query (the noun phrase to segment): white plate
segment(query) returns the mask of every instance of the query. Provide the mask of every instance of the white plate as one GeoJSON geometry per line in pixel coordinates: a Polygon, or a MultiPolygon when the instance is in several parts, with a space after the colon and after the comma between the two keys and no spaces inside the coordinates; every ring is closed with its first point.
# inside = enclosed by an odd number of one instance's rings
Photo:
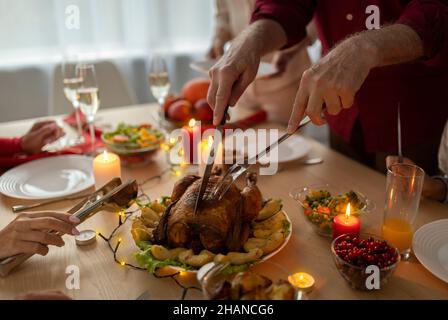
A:
{"type": "MultiPolygon", "coordinates": [[[[208,74],[209,69],[218,61],[214,59],[210,59],[212,60],[208,60],[198,61],[190,63],[190,68],[201,73],[208,74]]],[[[263,77],[268,76],[273,74],[277,71],[276,69],[272,64],[264,62],[261,62],[256,77],[263,77]]]]}
{"type": "Polygon", "coordinates": [[[442,219],[427,224],[418,229],[413,236],[413,250],[415,255],[422,265],[439,278],[447,283],[448,283],[448,219],[442,219]]]}
{"type": "Polygon", "coordinates": [[[94,179],[92,171],[92,158],[78,155],[65,155],[60,156],[45,158],[29,162],[16,167],[3,174],[0,178],[0,192],[10,197],[24,199],[47,199],[67,196],[81,191],[94,185],[94,179]]]}
{"type": "MultiPolygon", "coordinates": [[[[269,156],[265,156],[259,159],[259,163],[264,164],[269,163],[269,157],[271,163],[283,163],[300,159],[307,155],[311,149],[311,145],[306,139],[299,135],[295,134],[287,139],[277,147],[272,149],[269,156]],[[276,158],[275,152],[279,152],[276,158]]],[[[235,148],[236,154],[239,156],[248,156],[248,151],[247,140],[243,149],[235,148]]],[[[287,132],[279,130],[278,137],[280,137],[287,132]]],[[[268,141],[269,145],[275,141],[268,141]]],[[[269,136],[269,133],[266,134],[269,136]]]]}

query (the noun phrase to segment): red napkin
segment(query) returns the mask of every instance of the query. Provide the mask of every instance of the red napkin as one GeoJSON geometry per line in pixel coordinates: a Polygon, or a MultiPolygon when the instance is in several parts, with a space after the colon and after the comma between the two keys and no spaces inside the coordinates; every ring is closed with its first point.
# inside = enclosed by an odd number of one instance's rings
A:
{"type": "Polygon", "coordinates": [[[247,129],[261,123],[265,122],[267,119],[268,115],[266,111],[262,109],[261,109],[250,115],[247,117],[233,123],[229,123],[229,126],[235,128],[247,129]]]}
{"type": "MultiPolygon", "coordinates": [[[[65,148],[56,152],[43,152],[33,155],[29,155],[21,153],[10,156],[4,156],[0,157],[0,169],[5,170],[24,163],[35,160],[48,157],[61,155],[72,154],[86,154],[90,153],[91,149],[91,141],[87,123],[86,123],[84,115],[80,113],[83,126],[83,131],[84,143],[78,145],[65,148]]],[[[95,128],[95,149],[102,148],[104,145],[101,139],[102,130],[98,128],[95,128]]],[[[63,121],[77,129],[76,116],[74,112],[65,118],[63,121]]]]}
{"type": "MultiPolygon", "coordinates": [[[[89,153],[91,150],[91,141],[88,124],[87,124],[85,116],[80,112],[79,112],[83,130],[84,143],[74,146],[66,148],[62,150],[70,153],[79,154],[89,153]]],[[[95,134],[95,147],[96,149],[104,147],[104,145],[101,139],[102,130],[96,127],[94,128],[95,134]]],[[[73,113],[64,118],[64,122],[68,124],[77,130],[77,127],[75,110],[73,113]]]]}
{"type": "MultiPolygon", "coordinates": [[[[76,110],[64,118],[64,122],[76,129],[77,129],[76,114],[76,110]]],[[[83,131],[87,132],[88,134],[89,130],[89,127],[85,117],[83,113],[78,111],[79,113],[83,131]]],[[[95,135],[100,138],[102,133],[102,130],[96,127],[95,128],[95,135]]]]}

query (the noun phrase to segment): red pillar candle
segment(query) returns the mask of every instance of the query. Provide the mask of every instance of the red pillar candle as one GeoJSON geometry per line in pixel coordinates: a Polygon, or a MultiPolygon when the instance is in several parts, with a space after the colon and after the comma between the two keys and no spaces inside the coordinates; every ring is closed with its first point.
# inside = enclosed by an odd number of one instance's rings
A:
{"type": "Polygon", "coordinates": [[[360,230],[360,219],[357,217],[350,214],[350,202],[347,206],[346,213],[344,214],[340,214],[334,217],[333,224],[333,239],[343,234],[359,234],[360,230]]]}
{"type": "Polygon", "coordinates": [[[185,162],[192,164],[196,161],[196,165],[198,163],[198,159],[194,159],[197,152],[198,143],[202,140],[202,135],[207,129],[214,128],[212,125],[204,125],[194,119],[191,119],[188,125],[182,128],[182,142],[184,157],[185,162]]]}

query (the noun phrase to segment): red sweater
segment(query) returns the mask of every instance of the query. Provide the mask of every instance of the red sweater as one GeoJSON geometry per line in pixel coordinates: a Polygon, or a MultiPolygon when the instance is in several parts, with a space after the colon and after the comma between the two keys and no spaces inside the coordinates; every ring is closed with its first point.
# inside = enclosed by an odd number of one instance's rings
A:
{"type": "Polygon", "coordinates": [[[393,23],[405,24],[413,28],[420,36],[424,44],[425,58],[421,61],[372,69],[356,96],[354,106],[335,116],[327,115],[328,122],[331,129],[349,142],[354,124],[359,117],[363,131],[367,151],[397,152],[397,104],[401,103],[402,141],[403,147],[423,143],[429,139],[440,139],[444,125],[448,117],[448,0],[346,0],[342,1],[328,0],[257,0],[256,7],[251,20],[272,19],[278,22],[286,32],[289,47],[306,37],[306,25],[314,17],[325,54],[336,44],[348,36],[366,29],[366,20],[372,13],[366,13],[368,5],[375,5],[379,8],[381,25],[393,23]]]}
{"type": "Polygon", "coordinates": [[[0,136],[0,156],[11,156],[17,153],[23,152],[21,145],[21,138],[1,138],[0,136]]]}

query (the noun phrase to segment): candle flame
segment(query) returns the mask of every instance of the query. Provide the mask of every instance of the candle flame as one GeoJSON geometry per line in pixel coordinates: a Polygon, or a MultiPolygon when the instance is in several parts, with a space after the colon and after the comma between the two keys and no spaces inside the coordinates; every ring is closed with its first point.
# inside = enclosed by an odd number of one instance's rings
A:
{"type": "Polygon", "coordinates": [[[103,154],[103,158],[106,162],[107,160],[108,162],[109,158],[107,150],[104,150],[103,154]]]}
{"type": "Polygon", "coordinates": [[[303,281],[304,277],[303,274],[300,274],[299,279],[299,281],[303,281]]]}
{"type": "Polygon", "coordinates": [[[208,146],[211,147],[212,147],[213,143],[214,140],[212,136],[209,136],[208,141],[208,146]]]}
{"type": "Polygon", "coordinates": [[[350,216],[350,203],[348,203],[345,214],[346,218],[349,218],[350,216]]]}
{"type": "Polygon", "coordinates": [[[172,138],[169,139],[169,143],[171,144],[175,144],[176,140],[176,139],[172,137],[172,138]]]}
{"type": "Polygon", "coordinates": [[[191,128],[193,128],[195,126],[196,122],[197,121],[193,118],[189,120],[188,126],[191,128]]]}

